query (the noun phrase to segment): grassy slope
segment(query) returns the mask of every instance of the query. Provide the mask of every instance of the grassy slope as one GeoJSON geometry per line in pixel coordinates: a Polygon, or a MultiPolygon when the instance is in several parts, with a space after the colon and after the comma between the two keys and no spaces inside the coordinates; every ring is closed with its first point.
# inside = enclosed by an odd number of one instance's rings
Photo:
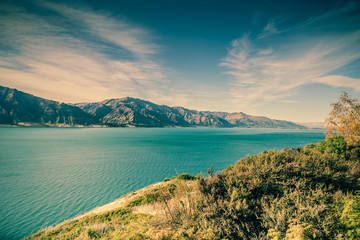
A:
{"type": "Polygon", "coordinates": [[[265,152],[254,156],[248,156],[214,176],[210,170],[208,178],[201,177],[192,179],[185,175],[180,176],[181,179],[174,179],[153,185],[125,196],[114,202],[77,218],[32,235],[27,239],[199,239],[360,239],[360,196],[355,193],[360,189],[360,146],[348,146],[341,137],[335,137],[317,144],[301,148],[265,152]]]}
{"type": "Polygon", "coordinates": [[[186,181],[176,178],[167,181],[154,184],[134,192],[128,194],[111,203],[95,209],[71,220],[66,221],[54,227],[50,227],[30,236],[25,239],[92,239],[96,238],[109,239],[171,239],[175,232],[172,228],[168,221],[168,209],[174,207],[174,201],[179,200],[184,193],[191,194],[196,190],[196,181],[186,181]]]}

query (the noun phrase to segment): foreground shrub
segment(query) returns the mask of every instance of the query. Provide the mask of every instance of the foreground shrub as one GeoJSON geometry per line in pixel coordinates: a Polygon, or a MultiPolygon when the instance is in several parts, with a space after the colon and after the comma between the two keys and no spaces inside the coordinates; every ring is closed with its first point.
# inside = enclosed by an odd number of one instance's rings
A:
{"type": "MultiPolygon", "coordinates": [[[[348,202],[340,203],[344,196],[352,196],[359,187],[359,158],[355,156],[350,157],[352,151],[358,147],[349,148],[343,138],[336,136],[318,144],[304,148],[288,149],[270,151],[254,156],[248,156],[221,172],[207,178],[201,177],[197,180],[200,197],[196,204],[196,212],[185,218],[190,219],[196,219],[192,223],[193,236],[213,235],[213,239],[334,239],[340,236],[355,236],[360,228],[355,223],[359,216],[356,211],[347,218],[338,214],[335,206],[347,206],[348,202]]],[[[180,227],[173,225],[174,229],[180,227]]]]}
{"type": "Polygon", "coordinates": [[[336,231],[337,229],[339,239],[350,239],[354,240],[356,239],[360,239],[360,192],[356,192],[358,193],[346,199],[343,199],[337,203],[335,208],[338,218],[339,216],[339,221],[336,226],[336,231]]]}

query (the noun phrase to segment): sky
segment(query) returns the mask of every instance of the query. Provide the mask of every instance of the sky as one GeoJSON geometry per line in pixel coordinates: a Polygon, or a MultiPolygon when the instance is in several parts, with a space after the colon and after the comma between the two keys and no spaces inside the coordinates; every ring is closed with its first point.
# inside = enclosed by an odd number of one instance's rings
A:
{"type": "Polygon", "coordinates": [[[90,0],[53,1],[47,0],[1,0],[0,8],[0,85],[13,88],[45,98],[67,103],[101,101],[107,99],[130,96],[170,106],[181,106],[198,110],[238,112],[297,122],[323,122],[330,111],[330,103],[336,102],[340,93],[345,90],[354,97],[360,98],[360,1],[243,1],[209,0],[205,1],[171,0],[104,0],[100,1],[90,0]]]}

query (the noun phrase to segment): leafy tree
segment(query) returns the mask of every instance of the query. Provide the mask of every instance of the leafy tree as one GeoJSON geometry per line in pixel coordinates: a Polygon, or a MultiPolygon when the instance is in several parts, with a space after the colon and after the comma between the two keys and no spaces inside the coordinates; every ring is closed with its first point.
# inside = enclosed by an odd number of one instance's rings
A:
{"type": "Polygon", "coordinates": [[[350,97],[346,92],[342,92],[340,96],[338,102],[331,104],[333,108],[332,109],[326,122],[327,128],[327,134],[326,132],[327,137],[334,135],[342,135],[348,144],[352,145],[353,144],[360,143],[360,102],[358,99],[350,97]]]}

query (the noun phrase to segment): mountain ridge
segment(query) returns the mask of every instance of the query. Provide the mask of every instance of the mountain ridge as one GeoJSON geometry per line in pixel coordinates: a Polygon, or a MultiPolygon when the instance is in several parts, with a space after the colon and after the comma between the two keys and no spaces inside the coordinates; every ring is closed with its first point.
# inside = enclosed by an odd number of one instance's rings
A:
{"type": "Polygon", "coordinates": [[[245,128],[272,128],[295,129],[304,129],[307,127],[288,121],[271,119],[263,116],[253,116],[240,112],[231,113],[223,112],[201,111],[189,109],[180,106],[174,107],[170,107],[166,105],[159,105],[146,100],[130,97],[108,99],[98,102],[76,103],[68,104],[42,98],[14,89],[0,86],[0,125],[28,126],[43,126],[66,127],[83,126],[96,127],[100,126],[121,127],[211,127],[232,128],[236,127],[245,128]]]}
{"type": "Polygon", "coordinates": [[[0,124],[6,125],[29,126],[49,126],[53,127],[70,126],[93,126],[102,125],[93,116],[76,107],[63,103],[42,98],[14,89],[0,86],[0,124]]]}
{"type": "Polygon", "coordinates": [[[286,128],[290,129],[297,128],[303,129],[307,127],[289,121],[277,120],[261,116],[254,116],[248,115],[242,112],[229,113],[225,112],[200,111],[186,108],[180,106],[174,107],[170,107],[166,105],[160,105],[138,98],[127,97],[123,98],[109,99],[98,102],[88,103],[78,103],[74,105],[97,117],[99,121],[109,125],[120,126],[134,126],[167,127],[171,126],[190,127],[195,127],[199,126],[206,127],[226,127],[230,128],[234,127],[273,128],[286,128]]]}

